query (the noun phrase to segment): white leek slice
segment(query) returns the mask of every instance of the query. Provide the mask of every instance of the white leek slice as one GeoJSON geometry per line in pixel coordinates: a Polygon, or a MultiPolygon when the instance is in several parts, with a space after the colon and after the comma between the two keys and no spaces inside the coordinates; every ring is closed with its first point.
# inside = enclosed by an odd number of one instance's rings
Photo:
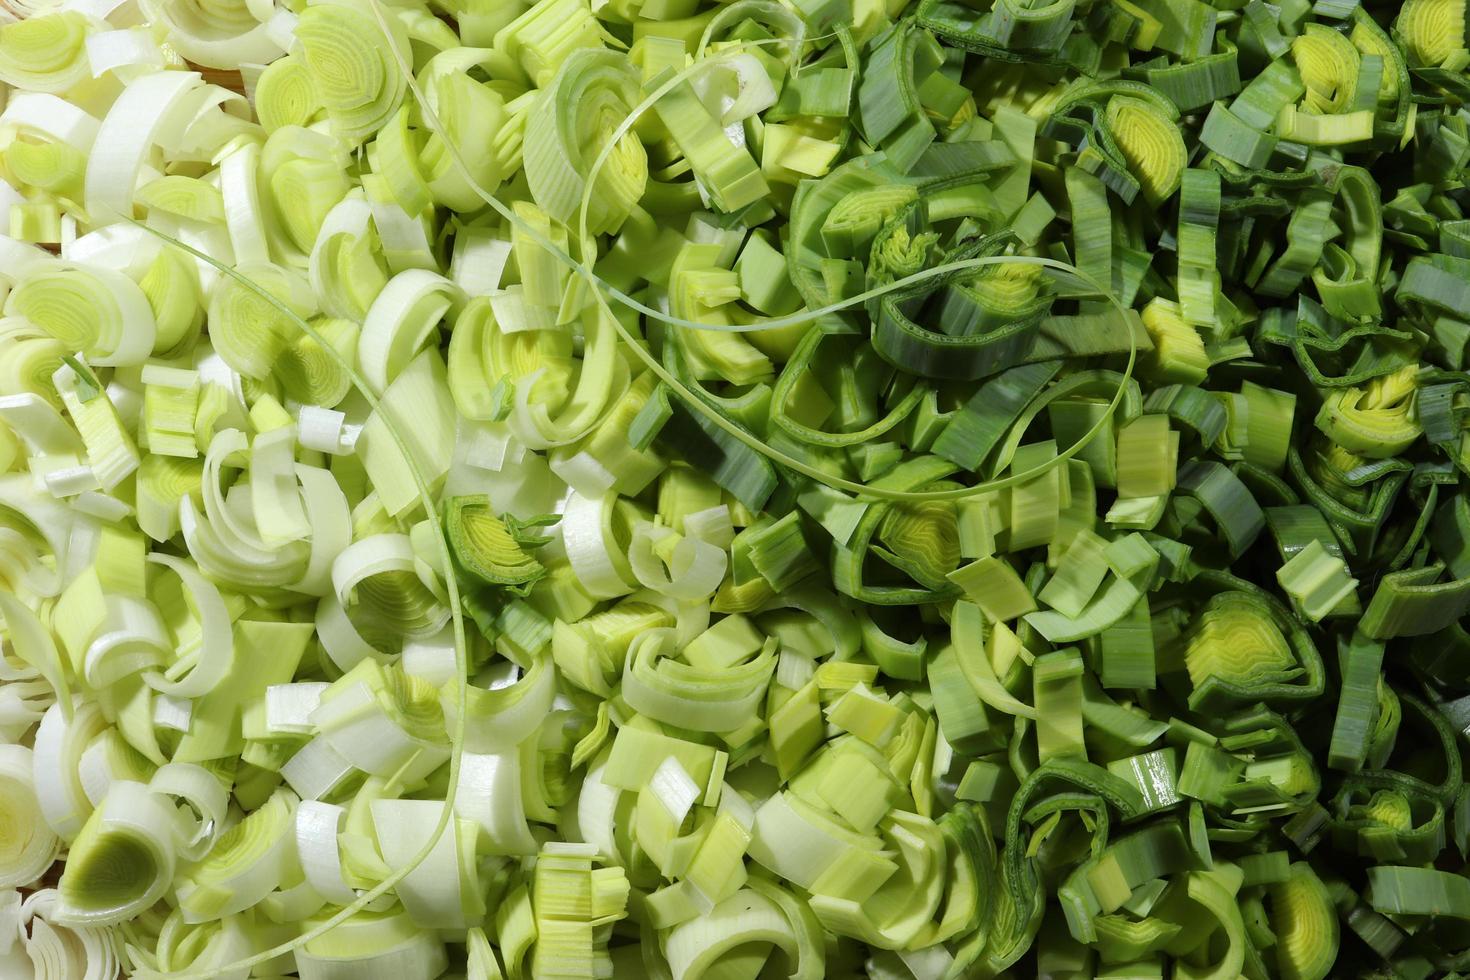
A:
{"type": "Polygon", "coordinates": [[[89,744],[82,754],[79,765],[79,775],[87,797],[95,807],[104,800],[113,783],[120,781],[149,782],[157,766],[131,745],[118,729],[112,728],[104,731],[89,744]]]}
{"type": "Polygon", "coordinates": [[[595,847],[604,860],[622,862],[616,839],[616,820],[621,791],[603,781],[607,763],[603,760],[590,767],[579,791],[576,813],[577,825],[581,838],[595,847]]]}
{"type": "MultiPolygon", "coordinates": [[[[183,973],[207,976],[214,980],[247,980],[251,972],[250,966],[232,966],[253,953],[265,933],[259,920],[236,915],[221,921],[195,924],[185,922],[181,909],[174,909],[163,922],[155,952],[159,969],[156,974],[145,966],[134,973],[134,980],[160,980],[183,973]]],[[[128,953],[136,955],[134,946],[128,953]]]]}
{"type": "Polygon", "coordinates": [[[522,803],[520,754],[514,750],[500,754],[480,754],[465,752],[461,759],[460,781],[455,799],[456,813],[462,818],[478,822],[482,833],[481,849],[489,854],[529,856],[536,853],[539,844],[532,835],[522,803]]]}
{"type": "Polygon", "coordinates": [[[252,509],[257,531],[263,544],[269,547],[277,547],[308,538],[311,532],[297,480],[295,459],[296,435],[294,425],[286,425],[257,434],[252,443],[249,479],[252,509]]]}
{"type": "Polygon", "coordinates": [[[358,453],[386,511],[396,517],[421,501],[412,473],[416,470],[433,490],[448,470],[454,455],[456,416],[453,400],[448,390],[445,365],[436,348],[424,351],[392,381],[358,438],[358,453]],[[400,447],[392,432],[413,434],[407,445],[400,447]]]}
{"type": "Polygon", "coordinates": [[[400,664],[405,673],[418,677],[441,689],[458,677],[457,657],[452,626],[447,626],[431,637],[412,639],[403,646],[400,664]]]}
{"type": "Polygon", "coordinates": [[[82,266],[58,262],[31,271],[5,301],[6,314],[23,316],[72,349],[81,352],[93,366],[141,364],[152,351],[156,336],[156,321],[143,289],[121,272],[95,265],[82,266]]]}
{"type": "Polygon", "coordinates": [[[693,536],[679,538],[672,529],[644,522],[635,529],[628,555],[630,567],[634,575],[643,586],[684,601],[705,599],[717,590],[724,578],[728,565],[728,557],[721,548],[693,536]],[[677,537],[671,548],[668,544],[677,537]]]}
{"type": "Polygon", "coordinates": [[[431,636],[439,632],[449,620],[449,611],[438,599],[438,583],[432,571],[416,556],[409,535],[384,533],[366,537],[351,544],[338,554],[332,565],[332,586],[336,597],[360,629],[391,632],[388,642],[400,642],[410,638],[431,636]]]}
{"type": "Polygon", "coordinates": [[[122,941],[111,928],[97,928],[59,922],[58,916],[59,894],[55,888],[46,888],[31,893],[18,908],[17,932],[38,980],[113,980],[122,969],[122,941]]]}
{"type": "Polygon", "coordinates": [[[229,675],[234,661],[234,642],[230,615],[217,587],[188,562],[165,554],[153,553],[147,557],[151,563],[166,567],[179,577],[198,615],[199,629],[199,648],[191,670],[183,680],[153,673],[145,675],[146,682],[158,692],[175,698],[196,698],[208,693],[229,675]]]}
{"type": "MultiPolygon", "coordinates": [[[[496,752],[510,750],[519,745],[541,725],[551,709],[556,690],[556,673],[550,657],[542,655],[535,658],[530,667],[518,680],[488,689],[473,685],[467,689],[465,703],[464,742],[467,752],[496,752]]],[[[446,728],[451,731],[459,731],[457,691],[452,685],[441,690],[441,703],[445,712],[446,728]]]]}
{"type": "Polygon", "coordinates": [[[349,195],[332,207],[323,220],[308,260],[308,272],[313,291],[320,299],[324,312],[331,316],[361,321],[374,298],[387,282],[381,262],[371,250],[375,240],[372,207],[358,195],[349,195]],[[345,278],[341,275],[345,256],[358,259],[352,266],[358,276],[345,278]]]}
{"type": "Polygon", "coordinates": [[[186,922],[197,922],[220,918],[253,907],[280,884],[296,866],[293,812],[298,799],[288,790],[278,789],[263,806],[253,811],[223,835],[203,858],[182,870],[181,879],[176,886],[186,922]]]}
{"type": "Polygon", "coordinates": [[[583,587],[596,598],[603,599],[626,595],[634,590],[629,580],[632,571],[613,538],[611,511],[617,497],[611,494],[599,499],[590,499],[574,492],[569,498],[559,526],[566,555],[583,587]]]}
{"type": "Polygon", "coordinates": [[[294,470],[304,511],[305,521],[310,530],[310,551],[306,566],[300,577],[287,585],[290,589],[307,595],[322,596],[331,591],[331,570],[337,557],[348,545],[352,536],[351,518],[347,501],[339,483],[329,470],[297,463],[294,470]]]}
{"type": "Polygon", "coordinates": [[[261,201],[259,176],[261,149],[258,143],[250,142],[241,145],[225,156],[219,165],[219,180],[227,227],[237,264],[253,266],[268,264],[270,259],[264,212],[261,201]]]}
{"type": "Polygon", "coordinates": [[[385,659],[387,655],[379,651],[364,639],[348,617],[345,608],[332,591],[328,582],[328,592],[317,605],[314,625],[323,648],[332,662],[344,673],[365,659],[385,659]]]}
{"type": "Polygon", "coordinates": [[[58,93],[65,92],[87,77],[86,38],[98,23],[80,11],[54,9],[34,11],[33,16],[7,23],[0,31],[0,81],[24,90],[58,93]]]}
{"type": "Polygon", "coordinates": [[[749,853],[754,860],[787,880],[809,889],[831,865],[854,847],[875,851],[881,849],[877,837],[857,834],[840,826],[833,817],[826,816],[791,793],[783,791],[770,797],[757,811],[749,853]]]}
{"type": "Polygon", "coordinates": [[[133,200],[139,176],[150,150],[158,143],[171,144],[177,141],[192,118],[195,107],[188,97],[200,82],[200,76],[194,72],[162,71],[135,80],[124,88],[101,123],[89,158],[85,186],[87,212],[94,223],[105,224],[131,217],[133,200]]]}
{"type": "Polygon", "coordinates": [[[87,58],[93,77],[100,77],[110,71],[116,72],[119,78],[125,79],[141,70],[164,68],[164,57],[156,41],[145,29],[129,28],[120,30],[104,31],[91,35],[86,42],[87,58]]]}
{"type": "Polygon", "coordinates": [[[531,399],[536,387],[533,378],[526,378],[516,385],[514,408],[509,421],[518,438],[530,448],[543,450],[572,443],[586,434],[602,417],[607,406],[625,389],[629,379],[628,363],[617,353],[617,336],[611,314],[594,309],[581,318],[584,347],[574,389],[567,395],[558,394],[556,401],[566,407],[554,418],[546,402],[531,399]]]}
{"type": "Polygon", "coordinates": [[[88,645],[83,660],[82,677],[91,688],[100,690],[133,673],[160,666],[172,654],[172,646],[157,608],[147,600],[125,595],[106,595],[104,599],[106,611],[101,624],[88,645]]]}
{"type": "MultiPolygon", "coordinates": [[[[294,951],[296,966],[301,980],[434,980],[447,969],[448,963],[443,943],[433,931],[419,928],[405,912],[396,910],[390,913],[363,911],[357,913],[331,930],[308,941],[294,951]]],[[[320,923],[313,919],[302,924],[308,930],[320,923]]],[[[329,909],[323,913],[323,919],[336,910],[329,909]]]]}
{"type": "Polygon", "coordinates": [[[396,870],[412,865],[412,869],[394,887],[406,912],[417,925],[431,929],[461,929],[483,916],[485,910],[474,871],[475,823],[454,816],[422,861],[414,863],[421,851],[429,845],[446,804],[432,800],[377,799],[371,805],[373,824],[386,864],[396,870]]]}
{"type": "Polygon", "coordinates": [[[20,660],[30,666],[52,687],[63,715],[70,716],[72,709],[71,692],[64,666],[52,635],[29,608],[13,595],[0,592],[0,613],[4,618],[5,629],[11,649],[20,660]]]}
{"type": "Polygon", "coordinates": [[[345,809],[339,805],[311,800],[302,800],[297,807],[295,815],[295,829],[297,854],[306,882],[328,901],[344,906],[356,900],[357,894],[347,883],[343,873],[338,840],[346,814],[345,809]]]}
{"type": "Polygon", "coordinates": [[[38,92],[14,91],[9,94],[7,103],[0,115],[0,127],[12,127],[16,130],[36,134],[68,145],[83,152],[89,150],[97,134],[100,122],[83,109],[53,94],[38,92]]]}
{"type": "Polygon", "coordinates": [[[269,64],[284,51],[267,23],[257,19],[243,1],[199,4],[183,0],[161,0],[144,5],[152,19],[167,30],[169,44],[192,63],[209,67],[233,69],[243,64],[269,64]]]}
{"type": "Polygon", "coordinates": [[[304,800],[318,800],[343,784],[357,767],[333,748],[329,740],[318,735],[296,752],[281,768],[281,775],[289,786],[304,800]]]}
{"type": "Polygon", "coordinates": [[[224,832],[229,802],[229,793],[218,777],[203,767],[190,763],[172,762],[158,768],[147,785],[154,794],[179,800],[179,819],[178,854],[186,860],[195,861],[204,857],[224,832]]]}
{"type": "Polygon", "coordinates": [[[52,404],[35,393],[25,392],[0,397],[0,418],[14,434],[19,436],[32,456],[49,456],[79,455],[83,450],[83,445],[75,430],[52,404]]]}
{"type": "Polygon", "coordinates": [[[747,662],[710,668],[696,666],[674,659],[674,630],[648,630],[631,642],[622,681],[622,693],[629,706],[643,715],[665,723],[698,731],[722,732],[735,731],[757,716],[777,661],[772,645],[747,662]]]}
{"type": "Polygon", "coordinates": [[[79,773],[80,759],[87,746],[105,728],[106,723],[95,701],[82,701],[76,706],[74,714],[67,720],[60,704],[52,705],[43,717],[35,737],[33,760],[36,792],[43,816],[53,831],[66,840],[74,839],[94,809],[82,785],[79,773]]]}
{"type": "Polygon", "coordinates": [[[173,886],[175,814],[169,801],[153,794],[141,783],[123,781],[114,783],[102,805],[94,811],[71,848],[58,887],[61,905],[58,916],[65,922],[87,925],[108,925],[136,917],[160,899],[173,886]]]}
{"type": "Polygon", "coordinates": [[[449,756],[442,715],[435,690],[425,682],[405,674],[395,666],[385,667],[373,660],[364,660],[332,685],[310,717],[324,739],[341,756],[363,771],[387,777],[397,774],[404,780],[419,778],[441,765],[449,756]]]}
{"type": "Polygon", "coordinates": [[[436,273],[420,269],[409,269],[395,275],[375,298],[365,317],[357,351],[359,367],[368,385],[374,392],[381,393],[428,342],[451,305],[461,298],[458,290],[451,281],[436,273]]]}
{"type": "Polygon", "coordinates": [[[707,914],[673,927],[663,946],[674,980],[699,980],[710,972],[720,958],[737,947],[765,945],[779,947],[793,963],[798,955],[798,940],[786,916],[774,902],[753,890],[745,889],[719,903],[707,914]]]}
{"type": "Polygon", "coordinates": [[[32,750],[20,745],[0,745],[0,888],[30,885],[50,866],[60,848],[60,840],[50,829],[43,818],[34,788],[32,750]]]}

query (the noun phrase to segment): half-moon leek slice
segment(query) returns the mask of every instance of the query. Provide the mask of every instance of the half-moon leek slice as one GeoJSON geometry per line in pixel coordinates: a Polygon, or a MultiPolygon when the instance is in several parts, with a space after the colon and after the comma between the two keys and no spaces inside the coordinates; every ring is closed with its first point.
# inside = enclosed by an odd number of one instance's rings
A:
{"type": "Polygon", "coordinates": [[[1139,184],[1147,201],[1155,206],[1170,197],[1178,190],[1186,164],[1186,151],[1182,134],[1177,121],[1170,118],[1150,101],[1116,94],[1107,102],[1106,117],[1108,128],[1139,184]]]}
{"type": "Polygon", "coordinates": [[[389,13],[378,13],[389,30],[386,39],[368,5],[345,0],[332,0],[311,5],[302,11],[295,32],[307,68],[315,84],[315,92],[328,115],[336,132],[354,144],[377,132],[399,108],[407,85],[399,64],[409,59],[409,41],[402,23],[389,13]]]}
{"type": "Polygon", "coordinates": [[[1195,689],[1190,698],[1192,705],[1212,700],[1213,692],[1239,691],[1248,696],[1268,686],[1278,687],[1299,676],[1303,670],[1294,651],[1269,608],[1262,599],[1243,592],[1222,592],[1211,598],[1196,617],[1185,650],[1185,665],[1195,689]]]}
{"type": "Polygon", "coordinates": [[[1332,898],[1326,886],[1306,862],[1294,862],[1290,867],[1287,879],[1269,886],[1272,928],[1276,935],[1275,956],[1277,968],[1284,980],[1321,980],[1331,974],[1339,949],[1339,922],[1332,898]]]}
{"type": "Polygon", "coordinates": [[[35,794],[32,750],[20,745],[2,745],[0,749],[0,887],[9,888],[30,885],[50,866],[60,848],[60,840],[46,824],[35,794]]]}
{"type": "Polygon", "coordinates": [[[254,906],[279,886],[296,863],[293,809],[299,800],[288,789],[277,790],[263,805],[248,814],[222,836],[202,859],[181,869],[182,880],[177,886],[185,920],[191,922],[208,921],[237,913],[254,906]]]}
{"type": "Polygon", "coordinates": [[[1410,68],[1431,68],[1440,66],[1458,49],[1466,46],[1466,7],[1465,0],[1405,0],[1394,23],[1395,34],[1403,46],[1410,68]]]}
{"type": "Polygon", "coordinates": [[[542,92],[529,116],[525,133],[524,167],[535,202],[554,219],[569,224],[586,196],[591,206],[582,216],[588,233],[595,235],[617,230],[642,195],[647,181],[647,159],[643,144],[632,130],[623,131],[610,155],[604,161],[590,190],[586,188],[592,164],[639,100],[639,74],[625,55],[605,50],[586,50],[572,53],[542,92]]]}

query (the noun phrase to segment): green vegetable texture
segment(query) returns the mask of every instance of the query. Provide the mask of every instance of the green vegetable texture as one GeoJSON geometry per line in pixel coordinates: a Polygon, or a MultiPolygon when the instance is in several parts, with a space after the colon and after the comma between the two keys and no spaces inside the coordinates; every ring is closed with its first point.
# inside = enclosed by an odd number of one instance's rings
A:
{"type": "Polygon", "coordinates": [[[0,971],[6,978],[400,980],[959,980],[996,977],[1298,979],[1470,977],[1470,806],[1461,747],[1470,727],[1470,25],[1464,0],[897,0],[139,0],[87,5],[44,0],[0,11],[0,618],[0,971]]]}

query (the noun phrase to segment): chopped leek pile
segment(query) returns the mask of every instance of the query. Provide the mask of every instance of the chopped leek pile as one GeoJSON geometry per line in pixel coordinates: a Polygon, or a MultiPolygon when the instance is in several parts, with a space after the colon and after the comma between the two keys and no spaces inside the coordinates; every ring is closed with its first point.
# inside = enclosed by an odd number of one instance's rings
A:
{"type": "Polygon", "coordinates": [[[1470,18],[1463,0],[898,0],[39,0],[0,12],[0,716],[0,974],[7,978],[892,980],[1044,976],[1195,980],[1470,976],[1470,799],[1461,752],[1470,720],[1470,18]]]}

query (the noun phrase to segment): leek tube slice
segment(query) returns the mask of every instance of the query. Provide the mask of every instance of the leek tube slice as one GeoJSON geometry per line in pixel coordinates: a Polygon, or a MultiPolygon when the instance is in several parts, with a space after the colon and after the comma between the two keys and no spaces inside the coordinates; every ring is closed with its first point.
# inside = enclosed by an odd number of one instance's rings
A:
{"type": "Polygon", "coordinates": [[[0,746],[0,828],[4,828],[5,836],[0,842],[0,885],[11,887],[28,885],[37,880],[55,859],[61,842],[46,824],[36,797],[33,781],[32,750],[18,745],[0,746]]]}
{"type": "Polygon", "coordinates": [[[102,805],[95,810],[73,843],[57,890],[65,919],[86,925],[108,925],[134,918],[161,898],[171,887],[176,860],[173,841],[175,814],[164,799],[149,792],[143,784],[123,781],[114,783],[102,805]]]}
{"type": "Polygon", "coordinates": [[[383,21],[387,44],[394,54],[386,50],[374,15],[357,3],[318,3],[302,13],[295,32],[302,46],[302,57],[315,85],[316,94],[332,122],[334,129],[345,139],[355,143],[378,131],[400,106],[406,84],[398,61],[408,49],[408,38],[402,25],[390,18],[383,21]]]}
{"type": "Polygon", "coordinates": [[[544,576],[546,569],[525,549],[528,543],[534,545],[538,539],[519,536],[521,525],[512,518],[508,528],[506,519],[493,514],[488,496],[452,497],[446,504],[445,525],[455,559],[459,566],[475,580],[485,585],[527,586],[544,576]]]}

